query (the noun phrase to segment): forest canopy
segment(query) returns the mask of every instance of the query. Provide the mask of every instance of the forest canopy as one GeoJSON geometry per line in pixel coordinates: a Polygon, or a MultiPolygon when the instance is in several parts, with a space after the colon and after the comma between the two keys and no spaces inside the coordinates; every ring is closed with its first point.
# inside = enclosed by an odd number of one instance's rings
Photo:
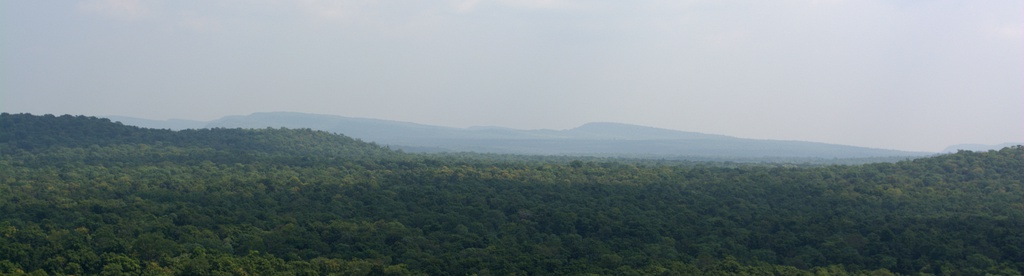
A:
{"type": "Polygon", "coordinates": [[[607,159],[562,160],[517,156],[482,158],[472,156],[408,154],[336,134],[306,129],[208,129],[173,131],[131,127],[92,116],[0,114],[0,274],[287,275],[477,275],[594,274],[639,275],[750,274],[756,275],[871,274],[909,274],[1020,275],[1024,267],[1024,150],[1021,146],[986,152],[962,152],[901,162],[846,166],[799,167],[774,165],[721,166],[714,163],[621,162],[607,159]]]}

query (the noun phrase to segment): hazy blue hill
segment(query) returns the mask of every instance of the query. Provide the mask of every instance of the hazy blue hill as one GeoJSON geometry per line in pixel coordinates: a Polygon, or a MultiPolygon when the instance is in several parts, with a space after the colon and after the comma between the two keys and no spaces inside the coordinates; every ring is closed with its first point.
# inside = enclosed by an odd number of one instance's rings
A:
{"type": "Polygon", "coordinates": [[[466,151],[521,154],[619,156],[671,158],[676,157],[705,157],[747,159],[768,158],[817,158],[822,159],[888,157],[912,157],[928,155],[932,153],[908,152],[809,142],[744,139],[721,135],[705,134],[609,122],[589,123],[569,130],[525,130],[497,127],[452,128],[395,121],[287,112],[267,112],[241,116],[228,116],[205,125],[211,128],[258,128],[273,127],[308,128],[344,134],[348,136],[415,152],[466,151]]]}
{"type": "Polygon", "coordinates": [[[687,139],[632,140],[586,139],[500,140],[461,139],[445,143],[438,141],[438,147],[457,148],[472,151],[525,154],[582,155],[617,156],[663,158],[686,157],[757,159],[792,158],[867,158],[871,157],[922,156],[927,154],[807,142],[760,140],[733,138],[723,138],[721,139],[687,139]]]}
{"type": "Polygon", "coordinates": [[[615,139],[638,140],[652,140],[685,139],[689,140],[696,139],[733,139],[733,137],[680,131],[651,127],[617,123],[604,122],[586,123],[579,127],[563,131],[561,132],[572,138],[615,139]]]}

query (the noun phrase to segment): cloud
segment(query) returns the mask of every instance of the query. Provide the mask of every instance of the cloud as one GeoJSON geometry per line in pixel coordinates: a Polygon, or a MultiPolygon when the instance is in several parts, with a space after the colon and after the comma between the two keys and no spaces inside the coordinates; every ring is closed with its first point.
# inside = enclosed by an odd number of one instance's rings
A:
{"type": "Polygon", "coordinates": [[[149,9],[142,4],[139,0],[87,0],[79,3],[78,7],[80,11],[116,19],[125,20],[136,20],[144,17],[149,14],[149,9]]]}
{"type": "Polygon", "coordinates": [[[222,26],[219,21],[213,18],[199,16],[193,13],[184,13],[178,22],[178,26],[197,31],[214,31],[222,28],[222,26]]]}
{"type": "Polygon", "coordinates": [[[454,5],[457,12],[462,13],[470,12],[473,11],[480,2],[479,0],[461,0],[459,1],[455,1],[454,5]]]}
{"type": "Polygon", "coordinates": [[[743,30],[727,30],[711,34],[705,37],[701,41],[704,50],[715,51],[736,51],[750,44],[750,38],[747,32],[743,30]]]}
{"type": "Polygon", "coordinates": [[[823,5],[833,5],[842,4],[846,2],[845,0],[808,0],[807,2],[812,5],[814,6],[823,5]]]}
{"type": "Polygon", "coordinates": [[[326,20],[351,19],[358,16],[369,11],[369,6],[375,3],[374,1],[358,0],[303,0],[297,2],[300,9],[307,14],[319,19],[326,20]]]}
{"type": "Polygon", "coordinates": [[[1019,40],[1024,38],[1024,25],[1016,24],[1018,25],[1008,25],[989,27],[986,32],[996,37],[1014,40],[1019,40]]]}
{"type": "Polygon", "coordinates": [[[559,9],[574,6],[574,3],[569,3],[573,1],[563,0],[501,0],[500,2],[506,6],[526,8],[533,9],[559,9]]]}

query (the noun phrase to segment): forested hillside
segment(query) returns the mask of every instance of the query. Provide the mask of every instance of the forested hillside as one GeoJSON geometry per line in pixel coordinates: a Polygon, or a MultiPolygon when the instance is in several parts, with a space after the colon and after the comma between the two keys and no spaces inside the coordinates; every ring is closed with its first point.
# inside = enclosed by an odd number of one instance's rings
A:
{"type": "Polygon", "coordinates": [[[966,152],[895,163],[801,168],[773,165],[717,166],[713,164],[662,165],[588,160],[557,162],[534,158],[481,159],[405,154],[335,134],[304,129],[215,129],[176,131],[143,129],[85,116],[43,116],[0,114],[0,274],[261,275],[521,275],[566,274],[651,275],[747,274],[760,275],[866,274],[1019,275],[1024,268],[1024,149],[1020,146],[985,152],[966,152]]]}

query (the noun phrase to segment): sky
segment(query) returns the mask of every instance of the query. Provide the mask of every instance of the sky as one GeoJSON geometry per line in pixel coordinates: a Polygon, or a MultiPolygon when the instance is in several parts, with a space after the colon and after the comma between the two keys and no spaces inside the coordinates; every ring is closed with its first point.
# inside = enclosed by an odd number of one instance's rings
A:
{"type": "Polygon", "coordinates": [[[1024,142],[1024,0],[965,1],[787,0],[767,1],[727,0],[617,1],[591,0],[444,0],[422,1],[306,0],[197,1],[85,0],[81,1],[0,1],[0,108],[1,112],[205,120],[256,112],[287,111],[394,120],[453,127],[498,126],[525,129],[569,129],[588,122],[615,122],[748,138],[809,141],[891,149],[938,152],[954,144],[1024,142]]]}

